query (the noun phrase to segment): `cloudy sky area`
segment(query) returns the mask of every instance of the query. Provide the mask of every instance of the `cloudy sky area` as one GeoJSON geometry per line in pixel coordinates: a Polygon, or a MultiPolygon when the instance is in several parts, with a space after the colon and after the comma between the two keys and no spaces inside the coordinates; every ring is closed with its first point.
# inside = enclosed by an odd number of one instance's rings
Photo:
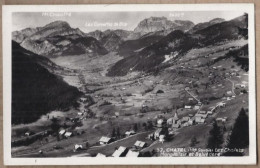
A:
{"type": "Polygon", "coordinates": [[[189,20],[196,24],[202,22],[206,22],[215,18],[222,18],[226,20],[229,20],[239,16],[243,15],[243,13],[239,11],[194,11],[176,12],[172,11],[166,12],[161,12],[98,12],[60,13],[51,13],[33,12],[13,13],[12,21],[13,25],[13,31],[22,29],[30,27],[33,28],[37,27],[41,27],[49,23],[54,21],[61,20],[65,21],[69,23],[71,27],[76,28],[80,28],[84,32],[88,32],[96,30],[100,30],[103,31],[109,29],[118,29],[133,30],[137,26],[139,22],[146,18],[152,17],[166,17],[170,20],[189,20]]]}

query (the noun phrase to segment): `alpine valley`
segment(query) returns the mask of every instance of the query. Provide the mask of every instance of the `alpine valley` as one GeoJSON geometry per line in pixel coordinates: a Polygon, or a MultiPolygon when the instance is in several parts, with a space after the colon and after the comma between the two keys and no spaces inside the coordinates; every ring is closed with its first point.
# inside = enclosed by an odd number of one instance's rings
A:
{"type": "MultiPolygon", "coordinates": [[[[189,147],[214,150],[202,154],[208,156],[215,152],[215,148],[238,148],[243,149],[243,153],[229,152],[218,154],[235,156],[248,155],[248,91],[248,72],[249,68],[248,45],[248,15],[245,14],[230,20],[215,18],[206,22],[196,24],[188,20],[171,20],[166,17],[150,17],[140,21],[133,30],[109,29],[102,31],[98,29],[91,32],[84,32],[64,21],[57,20],[42,27],[31,27],[18,31],[12,32],[12,157],[30,157],[107,156],[119,157],[126,156],[144,157],[169,156],[156,149],[176,148],[181,147],[186,149],[185,157],[193,155],[189,147]]],[[[176,157],[184,154],[176,152],[176,157]]]]}

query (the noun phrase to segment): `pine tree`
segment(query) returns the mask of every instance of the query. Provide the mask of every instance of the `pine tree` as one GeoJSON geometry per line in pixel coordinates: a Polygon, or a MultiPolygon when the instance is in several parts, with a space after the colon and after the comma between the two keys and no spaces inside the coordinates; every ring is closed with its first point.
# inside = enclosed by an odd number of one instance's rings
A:
{"type": "Polygon", "coordinates": [[[135,133],[138,129],[137,123],[135,123],[133,127],[133,131],[134,129],[135,133]]]}
{"type": "Polygon", "coordinates": [[[221,131],[221,128],[217,125],[216,120],[213,124],[213,128],[210,130],[210,134],[208,140],[207,148],[212,149],[214,154],[215,153],[216,153],[215,149],[218,148],[220,148],[223,142],[223,135],[221,131]]]}
{"type": "Polygon", "coordinates": [[[120,138],[121,134],[120,136],[120,129],[121,128],[117,127],[117,132],[116,130],[117,138],[120,138]]]}
{"type": "Polygon", "coordinates": [[[111,134],[111,137],[115,137],[116,135],[116,131],[114,127],[111,134]]]}
{"type": "MultiPolygon", "coordinates": [[[[244,109],[245,108],[242,108],[236,120],[231,134],[228,140],[227,148],[232,149],[236,148],[238,149],[242,149],[248,147],[249,143],[249,120],[247,115],[244,109]]],[[[230,153],[225,153],[225,155],[229,155],[233,156],[242,155],[241,153],[233,152],[228,152],[230,153]]]]}
{"type": "Polygon", "coordinates": [[[168,139],[169,138],[169,134],[168,127],[164,127],[162,128],[162,132],[165,136],[165,139],[168,139]]]}
{"type": "Polygon", "coordinates": [[[58,119],[56,118],[52,118],[51,121],[52,121],[51,126],[52,131],[56,134],[57,140],[58,141],[60,141],[59,132],[60,126],[58,122],[58,119]]]}

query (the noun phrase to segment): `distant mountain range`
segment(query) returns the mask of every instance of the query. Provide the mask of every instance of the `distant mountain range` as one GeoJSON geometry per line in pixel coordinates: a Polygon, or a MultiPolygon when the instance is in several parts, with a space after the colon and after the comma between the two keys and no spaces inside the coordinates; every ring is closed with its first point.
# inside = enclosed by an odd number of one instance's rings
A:
{"type": "MultiPolygon", "coordinates": [[[[179,21],[181,20],[171,21],[164,17],[151,17],[140,22],[136,28],[132,31],[120,30],[109,30],[103,31],[97,30],[92,32],[86,33],[77,28],[76,29],[72,28],[67,22],[61,21],[56,21],[48,24],[42,27],[32,28],[27,28],[20,31],[14,31],[12,34],[12,39],[18,43],[24,48],[37,54],[42,55],[48,57],[52,57],[72,55],[79,55],[83,54],[94,55],[102,55],[106,54],[111,51],[116,51],[120,50],[120,53],[124,53],[124,46],[123,42],[130,40],[135,40],[140,38],[145,35],[148,36],[164,36],[168,34],[174,30],[181,30],[186,31],[191,29],[195,25],[189,21],[179,21]],[[123,49],[119,46],[122,44],[123,49]]],[[[138,49],[138,47],[134,47],[133,49],[138,49]]],[[[150,40],[154,38],[148,38],[150,40]]]]}
{"type": "MultiPolygon", "coordinates": [[[[20,31],[14,31],[12,34],[12,100],[12,123],[24,123],[31,122],[39,118],[39,116],[52,110],[59,109],[63,110],[76,104],[76,100],[81,94],[77,88],[70,86],[66,83],[57,75],[53,71],[61,69],[48,58],[59,57],[85,55],[89,57],[104,56],[108,53],[120,55],[122,59],[106,67],[107,71],[107,76],[123,76],[134,71],[151,72],[155,72],[164,65],[165,58],[166,54],[172,58],[180,58],[192,49],[194,49],[222,44],[229,41],[248,38],[248,17],[246,13],[245,15],[226,21],[220,18],[214,19],[208,22],[200,23],[195,25],[191,22],[178,20],[172,21],[164,17],[152,17],[142,20],[133,31],[119,30],[109,30],[103,31],[97,30],[92,32],[86,33],[77,28],[72,28],[67,22],[61,21],[56,21],[42,27],[32,28],[27,28],[20,31]]],[[[248,58],[240,57],[235,57],[247,52],[247,45],[241,49],[230,53],[228,57],[233,57],[235,62],[242,66],[242,69],[248,71],[248,58]]]]}
{"type": "Polygon", "coordinates": [[[67,22],[59,21],[55,21],[45,26],[34,29],[25,29],[21,31],[17,31],[13,32],[12,36],[14,41],[18,42],[24,48],[37,54],[42,55],[47,57],[51,57],[71,55],[76,55],[85,54],[94,55],[98,54],[103,55],[107,53],[107,51],[99,41],[94,38],[90,37],[86,37],[85,33],[83,33],[80,29],[76,28],[76,29],[71,28],[67,22]]]}
{"type": "MultiPolygon", "coordinates": [[[[110,69],[108,73],[109,76],[118,76],[125,75],[129,72],[134,71],[154,71],[164,60],[166,55],[174,55],[174,57],[180,57],[193,48],[199,48],[211,45],[216,45],[222,42],[233,40],[237,40],[243,38],[247,39],[248,34],[247,23],[248,16],[244,15],[229,21],[224,21],[221,19],[216,19],[209,22],[196,25],[190,31],[184,32],[180,30],[176,30],[172,32],[165,36],[158,36],[152,40],[150,40],[151,44],[142,42],[137,42],[143,40],[143,37],[132,43],[136,44],[140,43],[139,47],[134,45],[125,45],[124,48],[134,48],[135,52],[131,52],[131,55],[119,61],[113,66],[110,69]],[[143,48],[137,51],[135,50],[141,47],[143,48]]],[[[148,37],[151,39],[156,36],[152,35],[148,37]]],[[[119,51],[124,53],[120,47],[119,51]]]]}
{"type": "Polygon", "coordinates": [[[214,45],[219,43],[225,41],[243,38],[247,38],[247,14],[228,21],[220,18],[216,18],[208,22],[200,23],[195,25],[190,21],[177,20],[173,21],[169,20],[165,17],[152,17],[142,20],[133,31],[119,30],[110,30],[102,31],[98,30],[84,34],[79,28],[73,29],[68,23],[61,21],[55,21],[43,27],[31,28],[27,28],[23,30],[12,32],[13,40],[17,42],[26,49],[34,53],[48,57],[71,56],[75,56],[85,54],[89,56],[89,57],[94,56],[104,55],[110,52],[115,52],[124,58],[111,67],[107,74],[111,76],[124,75],[131,71],[147,71],[155,68],[164,61],[164,55],[173,54],[177,57],[182,55],[191,49],[210,45],[214,45]]]}

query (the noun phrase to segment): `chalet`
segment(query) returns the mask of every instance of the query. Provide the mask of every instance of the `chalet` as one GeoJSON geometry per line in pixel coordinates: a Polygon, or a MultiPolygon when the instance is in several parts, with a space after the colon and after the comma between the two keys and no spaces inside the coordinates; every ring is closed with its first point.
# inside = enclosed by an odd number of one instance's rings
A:
{"type": "Polygon", "coordinates": [[[81,116],[84,114],[82,112],[78,112],[78,115],[81,116]]]}
{"type": "Polygon", "coordinates": [[[82,103],[87,102],[87,98],[80,98],[80,102],[84,102],[82,103]]]}
{"type": "Polygon", "coordinates": [[[245,88],[247,86],[243,84],[240,85],[241,88],[245,88]]]}
{"type": "Polygon", "coordinates": [[[118,117],[119,117],[119,112],[115,112],[115,116],[118,117]]]}
{"type": "Polygon", "coordinates": [[[71,132],[67,132],[63,135],[67,138],[68,138],[72,136],[74,134],[71,132]]]}
{"type": "Polygon", "coordinates": [[[186,122],[190,120],[190,117],[188,116],[186,116],[182,118],[181,120],[182,124],[184,122],[186,122]]]}
{"type": "Polygon", "coordinates": [[[155,137],[154,133],[152,133],[148,135],[148,139],[153,140],[155,140],[154,135],[155,137]]]}
{"type": "Polygon", "coordinates": [[[160,135],[159,138],[159,142],[162,142],[162,144],[165,140],[165,135],[160,135]]]}
{"type": "Polygon", "coordinates": [[[187,100],[192,101],[194,100],[194,98],[190,98],[187,100]]]}
{"type": "Polygon", "coordinates": [[[129,150],[127,154],[126,153],[126,157],[139,157],[140,156],[140,152],[134,151],[129,150]]]}
{"type": "Polygon", "coordinates": [[[199,111],[199,114],[206,114],[208,112],[204,111],[199,111]]]}
{"type": "Polygon", "coordinates": [[[127,137],[133,135],[137,133],[133,130],[129,131],[126,131],[125,134],[127,137]]]}
{"type": "Polygon", "coordinates": [[[232,91],[227,91],[227,93],[226,91],[227,95],[232,95],[232,91]]]}
{"type": "Polygon", "coordinates": [[[208,115],[212,115],[214,113],[211,111],[207,111],[207,112],[208,115]]]}
{"type": "Polygon", "coordinates": [[[79,150],[83,149],[83,146],[81,145],[76,144],[75,146],[74,144],[74,148],[76,151],[79,150]]]}
{"type": "Polygon", "coordinates": [[[206,116],[207,118],[207,114],[196,114],[195,117],[195,123],[199,123],[198,124],[206,122],[205,121],[206,116]]]}
{"type": "Polygon", "coordinates": [[[227,118],[225,117],[223,118],[218,118],[217,117],[216,122],[219,127],[224,126],[225,123],[227,118]]]}
{"type": "Polygon", "coordinates": [[[33,132],[29,131],[28,130],[25,134],[25,136],[30,136],[34,134],[33,132]]]}
{"type": "Polygon", "coordinates": [[[63,135],[67,132],[63,129],[59,131],[59,135],[63,135]]]}
{"type": "Polygon", "coordinates": [[[188,105],[184,105],[186,106],[183,108],[187,109],[191,109],[192,107],[188,105]]]}
{"type": "Polygon", "coordinates": [[[158,119],[157,122],[157,127],[161,128],[165,123],[166,125],[166,123],[164,119],[158,119]]]}
{"type": "Polygon", "coordinates": [[[203,119],[207,118],[208,115],[206,114],[197,114],[199,113],[195,114],[194,118],[195,117],[196,120],[196,117],[205,118],[203,119]]]}
{"type": "Polygon", "coordinates": [[[123,157],[126,153],[127,151],[126,147],[121,146],[116,150],[115,151],[112,155],[112,157],[123,157]]]}
{"type": "Polygon", "coordinates": [[[205,119],[203,118],[199,118],[201,119],[196,120],[196,123],[200,124],[204,124],[205,123],[205,119]]]}
{"type": "Polygon", "coordinates": [[[103,135],[99,141],[100,144],[103,145],[108,144],[112,142],[112,139],[108,137],[104,136],[103,135]]]}
{"type": "Polygon", "coordinates": [[[225,107],[226,103],[222,102],[221,102],[217,105],[220,107],[225,107]]]}
{"type": "Polygon", "coordinates": [[[105,157],[107,156],[101,153],[99,153],[95,156],[98,157],[105,157]]]}
{"type": "Polygon", "coordinates": [[[100,146],[101,145],[105,145],[108,144],[112,142],[112,138],[106,137],[107,136],[102,136],[99,141],[100,146]]]}
{"type": "Polygon", "coordinates": [[[138,149],[142,149],[148,145],[144,142],[142,141],[140,141],[139,140],[135,142],[134,146],[138,149]]]}

